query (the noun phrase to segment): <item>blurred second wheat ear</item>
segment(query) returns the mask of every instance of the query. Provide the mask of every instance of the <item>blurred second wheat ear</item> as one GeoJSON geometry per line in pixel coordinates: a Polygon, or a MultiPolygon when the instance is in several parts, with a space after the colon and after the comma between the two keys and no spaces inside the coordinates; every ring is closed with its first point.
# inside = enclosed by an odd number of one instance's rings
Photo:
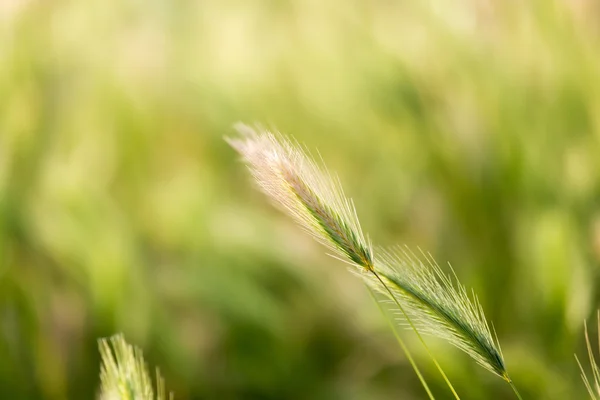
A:
{"type": "MultiPolygon", "coordinates": [[[[236,129],[241,134],[241,138],[227,138],[228,143],[240,153],[262,191],[267,194],[274,204],[293,217],[301,227],[331,251],[331,255],[345,262],[372,287],[391,299],[400,317],[405,320],[424,346],[455,397],[459,397],[443,370],[421,336],[421,332],[440,337],[467,353],[486,369],[501,377],[509,383],[517,396],[521,398],[506,370],[500,346],[491,333],[481,307],[476,298],[470,298],[465,288],[459,283],[454,284],[429,256],[425,262],[406,250],[374,252],[370,242],[362,231],[353,202],[345,196],[338,179],[331,176],[324,167],[317,165],[298,143],[285,138],[280,134],[267,131],[259,127],[255,129],[243,124],[237,124],[236,129]]],[[[401,346],[406,353],[429,396],[434,398],[402,341],[401,346]]]]}
{"type": "MultiPolygon", "coordinates": [[[[588,353],[589,361],[592,369],[593,385],[589,380],[585,371],[576,354],[575,357],[580,369],[582,378],[589,394],[592,400],[600,400],[600,368],[597,363],[594,356],[592,347],[589,336],[588,331],[587,323],[584,321],[585,331],[585,336],[588,353]]],[[[598,341],[600,347],[600,309],[597,314],[598,324],[598,341]]]]}
{"type": "Polygon", "coordinates": [[[121,333],[110,338],[98,340],[102,363],[100,375],[101,381],[99,400],[174,400],[172,392],[167,397],[164,381],[157,368],[156,375],[156,395],[147,367],[140,349],[134,347],[126,342],[121,333]]]}

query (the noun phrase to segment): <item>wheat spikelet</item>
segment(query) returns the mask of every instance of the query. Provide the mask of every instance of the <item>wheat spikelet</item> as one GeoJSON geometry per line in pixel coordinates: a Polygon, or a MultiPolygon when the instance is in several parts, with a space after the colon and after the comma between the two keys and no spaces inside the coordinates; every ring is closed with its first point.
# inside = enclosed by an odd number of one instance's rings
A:
{"type": "MultiPolygon", "coordinates": [[[[153,386],[144,360],[140,350],[130,345],[124,340],[123,336],[119,334],[109,339],[99,339],[99,346],[102,362],[100,375],[101,384],[99,400],[167,400],[164,382],[157,369],[156,376],[157,393],[155,398],[153,386]]],[[[169,399],[173,400],[174,396],[170,394],[169,399]]]]}
{"type": "Polygon", "coordinates": [[[345,197],[338,180],[317,166],[306,153],[301,150],[300,146],[279,135],[268,132],[257,133],[254,129],[239,123],[236,127],[243,137],[238,139],[227,139],[228,143],[238,151],[248,165],[255,179],[260,187],[276,205],[288,213],[313,237],[332,251],[333,255],[342,260],[367,269],[372,268],[373,260],[371,245],[362,232],[352,201],[345,197]]]}
{"type": "MultiPolygon", "coordinates": [[[[470,297],[466,289],[454,275],[454,279],[447,276],[429,254],[416,255],[407,247],[399,247],[389,250],[378,249],[378,258],[376,264],[376,269],[386,285],[401,302],[404,308],[403,313],[397,313],[401,321],[406,321],[405,312],[419,332],[438,337],[445,340],[471,356],[478,364],[508,381],[509,379],[499,344],[493,337],[481,306],[473,292],[470,297]]],[[[378,279],[373,279],[367,275],[372,285],[386,295],[387,291],[378,279]]]]}

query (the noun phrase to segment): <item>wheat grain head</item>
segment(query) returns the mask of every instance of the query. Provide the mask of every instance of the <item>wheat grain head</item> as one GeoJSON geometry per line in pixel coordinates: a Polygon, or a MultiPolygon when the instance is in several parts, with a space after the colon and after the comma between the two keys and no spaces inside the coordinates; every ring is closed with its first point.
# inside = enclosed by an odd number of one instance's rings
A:
{"type": "Polygon", "coordinates": [[[317,165],[297,143],[259,128],[255,129],[239,123],[236,128],[243,137],[235,139],[226,139],[243,157],[259,186],[277,206],[292,216],[306,231],[331,250],[335,257],[361,268],[352,268],[368,283],[396,302],[399,311],[419,336],[420,330],[446,340],[471,356],[480,365],[510,382],[498,342],[493,338],[482,309],[476,298],[470,298],[465,288],[457,282],[453,283],[430,257],[423,261],[405,249],[389,251],[379,250],[376,258],[371,245],[363,233],[352,201],[345,197],[339,181],[317,165]]]}
{"type": "MultiPolygon", "coordinates": [[[[99,339],[99,348],[102,361],[100,374],[101,382],[99,400],[154,400],[155,396],[152,384],[141,350],[130,345],[126,342],[123,336],[120,334],[108,339],[99,339]]],[[[167,400],[164,382],[157,369],[156,380],[157,387],[156,400],[167,400]]],[[[173,400],[172,393],[168,399],[173,400]]]]}

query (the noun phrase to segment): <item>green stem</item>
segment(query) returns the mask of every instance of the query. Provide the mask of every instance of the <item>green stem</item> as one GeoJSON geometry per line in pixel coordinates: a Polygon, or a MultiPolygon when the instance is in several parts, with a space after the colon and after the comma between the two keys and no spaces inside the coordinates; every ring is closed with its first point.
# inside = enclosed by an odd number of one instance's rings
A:
{"type": "Polygon", "coordinates": [[[393,323],[389,317],[388,317],[373,293],[372,289],[367,286],[367,287],[372,298],[389,325],[400,346],[404,352],[411,365],[418,377],[428,395],[431,400],[435,400],[435,399],[414,360],[406,345],[398,333],[393,323]]]}
{"type": "Polygon", "coordinates": [[[460,398],[456,392],[453,386],[437,361],[437,360],[429,348],[421,335],[401,305],[387,285],[384,282],[376,271],[372,269],[370,270],[387,291],[396,304],[411,327],[416,334],[419,340],[424,347],[440,373],[453,394],[456,400],[460,400],[460,398]]]}
{"type": "Polygon", "coordinates": [[[509,378],[508,382],[511,387],[513,390],[515,394],[519,400],[523,400],[521,396],[513,382],[510,378],[509,378]]]}

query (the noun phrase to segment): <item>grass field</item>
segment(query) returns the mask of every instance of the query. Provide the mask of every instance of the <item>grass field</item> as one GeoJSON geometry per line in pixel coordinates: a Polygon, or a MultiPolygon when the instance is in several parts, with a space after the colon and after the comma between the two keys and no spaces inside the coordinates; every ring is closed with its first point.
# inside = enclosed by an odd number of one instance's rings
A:
{"type": "MultiPolygon", "coordinates": [[[[525,399],[583,399],[587,395],[573,353],[577,353],[587,369],[583,320],[587,320],[593,338],[600,293],[600,6],[585,0],[487,1],[483,0],[423,1],[296,0],[146,1],[3,0],[0,4],[0,399],[88,399],[98,394],[100,359],[97,340],[122,331],[128,341],[142,348],[149,364],[157,365],[177,399],[270,399],[353,400],[426,399],[423,389],[364,286],[262,197],[237,155],[224,140],[237,121],[257,122],[295,137],[325,160],[354,201],[364,230],[379,245],[405,244],[427,250],[444,266],[448,260],[465,286],[473,288],[496,331],[511,375],[525,399]]],[[[426,339],[462,399],[514,399],[510,387],[444,341],[426,339]]],[[[402,332],[437,399],[452,399],[449,390],[411,331],[402,332]]]]}

